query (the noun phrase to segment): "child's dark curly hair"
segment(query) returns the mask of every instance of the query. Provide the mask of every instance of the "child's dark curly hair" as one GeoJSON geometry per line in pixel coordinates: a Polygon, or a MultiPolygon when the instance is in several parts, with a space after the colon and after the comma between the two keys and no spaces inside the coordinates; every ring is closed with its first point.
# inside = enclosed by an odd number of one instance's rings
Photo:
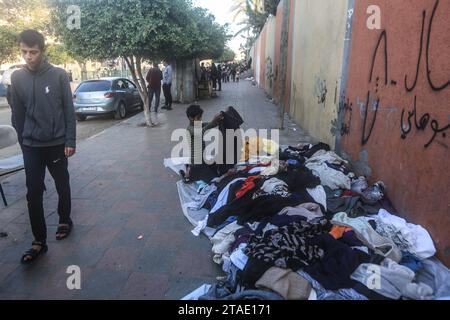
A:
{"type": "Polygon", "coordinates": [[[194,105],[190,105],[187,109],[186,114],[188,118],[195,118],[203,115],[203,111],[199,105],[193,104],[194,105]]]}

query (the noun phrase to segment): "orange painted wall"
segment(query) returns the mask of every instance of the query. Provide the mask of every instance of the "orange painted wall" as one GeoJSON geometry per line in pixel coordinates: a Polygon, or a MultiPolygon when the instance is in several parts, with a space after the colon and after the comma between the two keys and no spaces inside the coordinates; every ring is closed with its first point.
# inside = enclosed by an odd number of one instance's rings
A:
{"type": "Polygon", "coordinates": [[[450,25],[447,20],[450,15],[450,1],[441,0],[436,8],[430,32],[430,22],[436,0],[391,1],[387,0],[356,0],[355,5],[349,66],[349,75],[345,101],[350,108],[344,110],[344,123],[349,130],[342,138],[342,148],[354,161],[360,159],[361,150],[367,152],[368,158],[367,164],[372,171],[371,180],[384,180],[388,188],[388,195],[400,216],[405,216],[409,222],[422,225],[429,231],[438,249],[438,257],[450,266],[450,160],[449,155],[450,140],[450,85],[444,86],[450,79],[450,25]],[[366,23],[369,16],[366,12],[369,5],[378,5],[381,9],[381,30],[369,30],[366,23]],[[425,10],[425,21],[420,64],[418,60],[421,46],[422,16],[425,10]],[[429,65],[431,84],[427,76],[427,41],[429,37],[429,65]],[[372,80],[370,80],[372,61],[374,66],[372,80]],[[368,109],[366,103],[368,92],[370,96],[368,109]],[[381,39],[379,50],[375,53],[379,39],[381,39]],[[413,85],[418,66],[417,83],[413,85]],[[435,91],[431,86],[444,87],[435,91]],[[406,133],[402,131],[402,112],[403,116],[403,129],[406,133]],[[408,89],[405,87],[405,76],[408,89]],[[387,60],[385,65],[385,49],[387,60]]]}
{"type": "MultiPolygon", "coordinates": [[[[369,173],[371,182],[382,180],[387,186],[387,193],[398,214],[412,223],[421,225],[430,232],[438,250],[438,257],[450,267],[450,162],[449,158],[450,112],[450,55],[450,25],[447,20],[450,15],[450,0],[356,0],[354,4],[350,51],[349,58],[343,62],[344,69],[348,70],[348,79],[341,102],[340,114],[340,136],[336,146],[361,170],[369,173]],[[381,30],[370,30],[367,26],[368,14],[367,9],[372,4],[381,8],[381,30]],[[422,16],[425,16],[422,35],[422,16]]],[[[285,104],[287,113],[290,107],[291,85],[293,77],[298,70],[293,70],[294,16],[295,6],[301,0],[286,0],[291,2],[291,8],[285,104]]],[[[266,27],[255,45],[255,57],[260,54],[259,65],[259,86],[265,89],[266,27]]],[[[281,30],[279,26],[282,9],[277,16],[276,54],[275,65],[279,65],[280,55],[278,46],[281,30]]],[[[279,98],[280,88],[276,87],[275,96],[279,98]]]]}

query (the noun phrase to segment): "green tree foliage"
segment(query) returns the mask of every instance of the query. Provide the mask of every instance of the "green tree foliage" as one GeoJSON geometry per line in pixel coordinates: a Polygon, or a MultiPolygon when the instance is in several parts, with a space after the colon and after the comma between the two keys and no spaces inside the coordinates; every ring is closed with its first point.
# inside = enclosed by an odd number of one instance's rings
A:
{"type": "Polygon", "coordinates": [[[46,51],[46,55],[50,63],[57,65],[64,65],[71,62],[73,60],[69,53],[63,44],[52,44],[47,46],[46,51]]]}
{"type": "MultiPolygon", "coordinates": [[[[202,9],[193,7],[189,0],[123,0],[119,1],[103,0],[90,1],[82,0],[51,0],[52,14],[52,26],[58,38],[67,48],[71,54],[79,60],[86,59],[105,60],[123,57],[132,71],[133,78],[137,85],[144,102],[148,105],[148,100],[142,68],[143,60],[158,61],[162,59],[179,60],[194,58],[217,58],[222,54],[227,40],[226,27],[218,25],[212,16],[202,9]],[[69,17],[67,11],[68,5],[77,5],[80,9],[80,28],[71,30],[67,24],[69,17]]],[[[150,124],[150,117],[145,107],[147,124],[150,124]]]]}
{"type": "Polygon", "coordinates": [[[50,18],[49,10],[44,0],[0,0],[0,63],[12,62],[18,58],[19,52],[17,42],[17,35],[22,31],[26,29],[35,29],[48,35],[49,29],[48,29],[50,18]]]}
{"type": "Polygon", "coordinates": [[[17,44],[17,37],[15,31],[11,30],[11,28],[5,27],[1,27],[0,30],[0,64],[7,62],[13,61],[17,57],[18,53],[17,44]]]}
{"type": "Polygon", "coordinates": [[[242,27],[235,35],[236,36],[241,35],[246,41],[245,45],[240,49],[248,55],[249,50],[262,30],[270,14],[276,15],[277,8],[281,0],[234,0],[234,5],[232,8],[235,14],[235,20],[241,20],[237,23],[242,27]]]}
{"type": "Polygon", "coordinates": [[[194,35],[192,35],[191,40],[194,45],[194,51],[189,56],[193,58],[198,58],[202,59],[211,58],[213,59],[218,58],[223,54],[226,42],[231,38],[227,35],[228,25],[222,26],[215,22],[215,17],[207,12],[207,10],[202,8],[193,8],[193,18],[196,25],[195,29],[199,31],[194,35]]]}
{"type": "Polygon", "coordinates": [[[218,61],[221,62],[226,62],[233,61],[235,59],[236,55],[234,51],[227,47],[224,51],[222,55],[219,59],[218,61]]]}
{"type": "Polygon", "coordinates": [[[0,0],[0,20],[5,25],[12,28],[17,32],[27,29],[35,29],[45,34],[48,34],[50,17],[49,9],[45,0],[0,0]]]}
{"type": "Polygon", "coordinates": [[[264,5],[264,10],[267,14],[271,14],[275,16],[276,15],[278,6],[281,0],[264,0],[265,4],[264,5]]]}
{"type": "Polygon", "coordinates": [[[232,9],[235,13],[235,20],[239,17],[244,17],[240,24],[244,26],[238,33],[248,32],[252,32],[254,34],[259,34],[262,30],[269,14],[276,15],[277,8],[281,0],[234,0],[235,3],[232,9]]]}

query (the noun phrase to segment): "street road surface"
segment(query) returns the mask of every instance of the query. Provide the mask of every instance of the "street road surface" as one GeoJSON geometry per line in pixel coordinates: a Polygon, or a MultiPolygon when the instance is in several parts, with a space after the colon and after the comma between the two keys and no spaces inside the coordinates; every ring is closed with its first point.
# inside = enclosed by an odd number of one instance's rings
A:
{"type": "MultiPolygon", "coordinates": [[[[105,116],[93,117],[88,117],[87,121],[81,122],[77,122],[77,142],[86,139],[120,122],[120,120],[114,120],[112,116],[106,115],[105,116]]],[[[2,107],[0,104],[0,125],[11,125],[11,112],[9,107],[2,107]]],[[[0,150],[0,159],[16,155],[21,153],[20,147],[17,143],[16,145],[0,150]]],[[[127,118],[136,114],[141,111],[137,110],[130,112],[127,116],[127,118]]]]}

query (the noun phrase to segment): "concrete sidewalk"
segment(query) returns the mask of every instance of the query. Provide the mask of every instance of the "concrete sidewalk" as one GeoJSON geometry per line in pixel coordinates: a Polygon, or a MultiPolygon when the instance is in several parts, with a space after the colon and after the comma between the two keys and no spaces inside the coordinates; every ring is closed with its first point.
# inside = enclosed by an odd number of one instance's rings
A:
{"type": "Polygon", "coordinates": [[[6,97],[0,97],[0,108],[6,108],[10,106],[8,105],[6,97]]]}
{"type": "MultiPolygon", "coordinates": [[[[174,110],[160,115],[162,123],[158,128],[139,127],[143,120],[142,113],[80,143],[76,155],[70,161],[74,231],[68,239],[58,243],[54,238],[58,221],[57,212],[57,195],[51,177],[47,174],[44,206],[47,218],[49,252],[30,267],[18,264],[22,253],[29,248],[32,238],[27,211],[25,180],[23,171],[2,181],[10,207],[0,209],[0,231],[8,232],[8,237],[0,239],[0,299],[179,299],[204,283],[215,283],[217,276],[224,275],[220,268],[212,262],[211,243],[203,236],[196,238],[191,234],[192,226],[184,217],[179,202],[176,186],[177,177],[169,170],[163,167],[163,159],[170,156],[171,149],[175,144],[170,141],[172,130],[187,127],[186,105],[174,104],[174,110]],[[81,290],[68,290],[66,284],[69,275],[66,271],[71,264],[81,267],[81,290]]],[[[199,102],[205,111],[204,120],[208,120],[221,110],[231,105],[235,106],[245,120],[245,128],[277,128],[278,111],[261,90],[251,86],[249,82],[224,84],[218,98],[199,102]]],[[[311,141],[296,125],[287,123],[287,130],[280,135],[281,144],[311,141]]]]}

